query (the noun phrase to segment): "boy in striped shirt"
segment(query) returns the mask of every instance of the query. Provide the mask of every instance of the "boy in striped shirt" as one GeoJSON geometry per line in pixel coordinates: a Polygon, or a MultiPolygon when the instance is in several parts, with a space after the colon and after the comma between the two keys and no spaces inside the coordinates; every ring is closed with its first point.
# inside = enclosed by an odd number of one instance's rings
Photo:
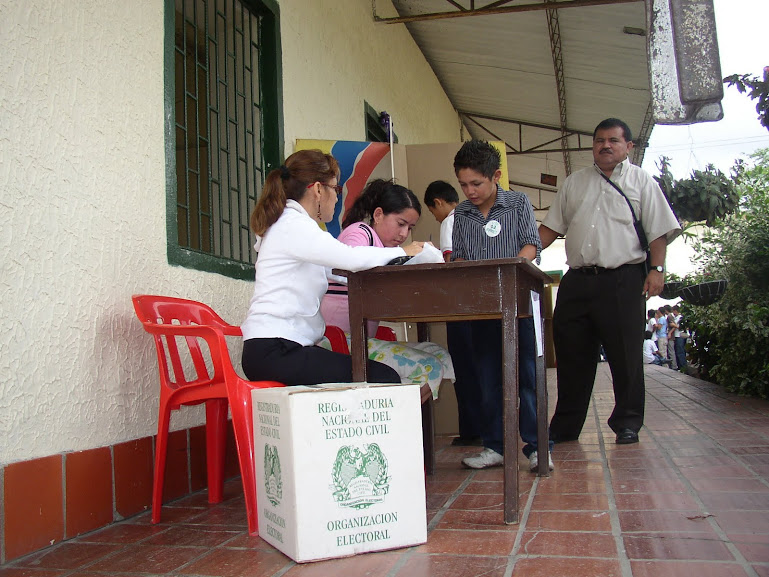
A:
{"type": "MultiPolygon", "coordinates": [[[[452,260],[478,260],[519,257],[538,261],[541,244],[532,206],[526,195],[520,192],[506,190],[499,185],[501,174],[501,157],[499,151],[486,141],[472,140],[464,143],[454,158],[454,170],[466,199],[455,208],[452,241],[452,260]]],[[[481,413],[484,417],[485,428],[482,434],[484,449],[478,456],[463,458],[463,465],[477,469],[503,465],[502,349],[501,320],[472,320],[472,352],[481,394],[481,413]]],[[[519,431],[525,444],[523,451],[529,462],[530,470],[536,471],[539,459],[537,440],[535,363],[536,355],[533,318],[519,319],[519,431]]],[[[549,449],[547,455],[550,471],[553,465],[549,449]]]]}

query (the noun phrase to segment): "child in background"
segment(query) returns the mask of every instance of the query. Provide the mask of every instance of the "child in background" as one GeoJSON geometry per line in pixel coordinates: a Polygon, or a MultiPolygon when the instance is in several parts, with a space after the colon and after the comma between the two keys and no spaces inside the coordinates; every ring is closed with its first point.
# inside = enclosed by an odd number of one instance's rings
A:
{"type": "Polygon", "coordinates": [[[645,364],[665,365],[671,361],[662,357],[659,352],[656,344],[652,339],[653,333],[647,330],[645,333],[645,339],[643,343],[643,359],[645,364]]]}

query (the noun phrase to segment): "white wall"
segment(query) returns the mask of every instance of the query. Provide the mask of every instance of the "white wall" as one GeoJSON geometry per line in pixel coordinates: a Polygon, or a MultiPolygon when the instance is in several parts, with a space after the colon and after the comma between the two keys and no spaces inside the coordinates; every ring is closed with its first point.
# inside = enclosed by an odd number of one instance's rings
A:
{"type": "MultiPolygon", "coordinates": [[[[0,0],[0,221],[0,351],[0,464],[107,445],[154,434],[157,416],[157,371],[153,345],[134,315],[129,296],[141,292],[171,294],[208,302],[228,321],[239,324],[251,293],[251,283],[167,265],[166,253],[166,208],[163,99],[163,0],[0,0]]],[[[401,144],[459,140],[458,117],[403,25],[373,24],[370,0],[286,0],[281,3],[286,153],[297,137],[363,139],[363,100],[393,115],[401,144]]],[[[173,419],[173,429],[203,423],[202,411],[192,407],[173,419]]],[[[386,2],[378,0],[378,10],[384,11],[386,2]]]]}
{"type": "MultiPolygon", "coordinates": [[[[293,143],[297,138],[365,140],[365,126],[363,122],[364,99],[378,111],[387,111],[393,118],[395,130],[401,144],[460,141],[460,121],[434,74],[403,24],[378,24],[373,21],[371,0],[285,0],[280,2],[282,25],[283,55],[283,88],[285,119],[286,155],[294,151],[293,143]]],[[[393,16],[397,13],[386,0],[377,0],[378,16],[393,16]]]]}

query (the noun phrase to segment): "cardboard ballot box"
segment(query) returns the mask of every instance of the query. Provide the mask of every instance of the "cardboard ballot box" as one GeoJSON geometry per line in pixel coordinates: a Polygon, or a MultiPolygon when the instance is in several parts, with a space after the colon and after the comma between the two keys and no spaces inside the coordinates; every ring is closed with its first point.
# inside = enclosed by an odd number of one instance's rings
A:
{"type": "Polygon", "coordinates": [[[255,441],[256,476],[259,534],[266,541],[296,561],[302,562],[347,556],[365,552],[384,550],[425,543],[427,533],[419,385],[346,383],[253,390],[252,394],[255,441]]]}

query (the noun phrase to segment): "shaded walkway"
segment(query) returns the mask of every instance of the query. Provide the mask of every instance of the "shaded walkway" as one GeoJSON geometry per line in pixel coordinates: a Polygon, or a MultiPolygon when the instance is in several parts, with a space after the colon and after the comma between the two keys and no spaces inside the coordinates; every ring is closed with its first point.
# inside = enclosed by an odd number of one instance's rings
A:
{"type": "MultiPolygon", "coordinates": [[[[414,577],[432,575],[443,577],[583,577],[679,577],[769,577],[769,402],[730,395],[717,386],[659,367],[647,366],[647,417],[640,444],[617,446],[606,421],[614,404],[607,364],[601,364],[588,420],[579,442],[557,445],[553,455],[557,470],[548,478],[538,478],[521,470],[521,524],[508,526],[502,524],[502,469],[471,471],[460,468],[460,459],[475,449],[450,447],[448,438],[440,438],[437,474],[427,481],[429,536],[424,546],[298,566],[258,538],[248,538],[239,480],[228,482],[225,503],[209,507],[204,491],[164,507],[162,525],[151,526],[148,512],[1,567],[0,577],[58,577],[122,575],[154,575],[286,577],[414,577]]],[[[555,372],[549,373],[552,406],[555,399],[555,372]]]]}

